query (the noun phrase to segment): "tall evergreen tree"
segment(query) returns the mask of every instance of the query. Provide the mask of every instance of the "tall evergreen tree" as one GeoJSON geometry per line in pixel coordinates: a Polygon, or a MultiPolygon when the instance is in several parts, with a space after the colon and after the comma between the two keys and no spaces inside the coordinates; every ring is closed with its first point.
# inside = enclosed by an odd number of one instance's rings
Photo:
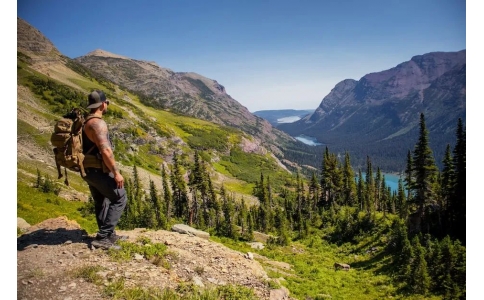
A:
{"type": "MultiPolygon", "coordinates": [[[[441,196],[442,200],[441,207],[447,216],[448,215],[450,206],[451,197],[453,196],[455,175],[454,170],[450,144],[447,144],[445,153],[443,161],[443,168],[441,178],[441,196]]],[[[449,224],[450,220],[447,220],[446,224],[449,224]]]]}
{"type": "Polygon", "coordinates": [[[234,201],[233,197],[229,196],[226,191],[223,185],[221,186],[220,193],[222,204],[222,209],[224,216],[224,223],[222,233],[225,236],[233,239],[237,239],[239,235],[236,226],[235,221],[236,219],[234,205],[234,201]]]}
{"type": "Polygon", "coordinates": [[[375,193],[374,191],[375,187],[371,161],[368,155],[367,157],[367,163],[366,178],[365,183],[366,189],[365,196],[365,207],[368,214],[372,214],[375,210],[374,201],[374,197],[375,193]]]}
{"type": "Polygon", "coordinates": [[[188,197],[186,183],[183,176],[182,171],[177,154],[174,152],[173,158],[173,162],[170,179],[172,187],[173,195],[173,200],[175,217],[180,218],[191,225],[191,219],[189,215],[189,199],[188,197]]]}
{"type": "Polygon", "coordinates": [[[400,179],[399,178],[398,185],[396,204],[399,217],[403,219],[404,220],[406,220],[408,213],[407,203],[403,181],[404,180],[400,179]]]}
{"type": "Polygon", "coordinates": [[[413,261],[411,265],[411,275],[409,278],[409,286],[413,289],[411,290],[419,294],[426,295],[428,292],[430,287],[431,279],[428,272],[427,264],[425,258],[425,249],[421,245],[419,239],[416,234],[412,240],[412,246],[415,252],[415,256],[413,261]]]}
{"type": "Polygon", "coordinates": [[[344,205],[350,205],[350,206],[354,205],[355,200],[356,196],[356,188],[355,175],[351,165],[349,152],[345,151],[345,159],[343,169],[343,200],[344,205]]]}
{"type": "Polygon", "coordinates": [[[173,204],[173,200],[172,195],[168,181],[168,175],[165,168],[165,166],[163,163],[161,172],[163,191],[163,197],[165,205],[164,204],[165,210],[165,217],[168,223],[170,220],[172,216],[173,204]]]}
{"type": "Polygon", "coordinates": [[[453,161],[455,176],[455,182],[454,193],[450,207],[451,207],[452,221],[452,234],[465,245],[466,243],[466,136],[461,117],[459,118],[456,133],[457,140],[453,152],[453,161]]]}
{"type": "Polygon", "coordinates": [[[410,201],[413,196],[412,195],[412,186],[414,185],[414,181],[413,166],[414,164],[412,156],[410,149],[407,153],[406,167],[405,170],[405,180],[404,178],[405,183],[405,187],[407,191],[407,200],[410,201]]]}
{"type": "Polygon", "coordinates": [[[164,229],[166,226],[166,218],[164,206],[158,194],[158,192],[155,185],[153,180],[149,179],[150,185],[150,194],[149,199],[151,203],[151,207],[155,215],[156,223],[156,228],[159,229],[164,229]]]}
{"type": "Polygon", "coordinates": [[[415,197],[412,202],[416,204],[416,214],[422,227],[416,230],[423,230],[426,232],[430,232],[430,221],[428,209],[435,194],[434,185],[438,171],[434,159],[432,151],[429,144],[428,135],[428,131],[425,124],[425,118],[423,113],[420,114],[420,126],[419,137],[413,153],[413,165],[412,170],[415,176],[415,181],[411,187],[415,192],[415,197]]]}
{"type": "Polygon", "coordinates": [[[318,201],[320,198],[320,189],[317,177],[315,172],[312,172],[312,174],[309,186],[308,204],[309,204],[309,216],[310,220],[314,223],[316,220],[317,215],[318,217],[318,211],[317,207],[318,201]]]}
{"type": "Polygon", "coordinates": [[[365,185],[362,174],[361,169],[359,169],[358,172],[357,194],[357,200],[360,212],[361,210],[362,212],[365,208],[366,190],[365,185]]]}

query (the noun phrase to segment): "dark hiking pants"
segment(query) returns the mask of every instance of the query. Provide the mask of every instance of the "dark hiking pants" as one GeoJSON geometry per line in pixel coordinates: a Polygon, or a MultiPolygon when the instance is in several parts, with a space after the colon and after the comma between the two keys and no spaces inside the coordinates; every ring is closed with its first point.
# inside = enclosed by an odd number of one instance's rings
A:
{"type": "Polygon", "coordinates": [[[114,233],[115,228],[125,208],[127,200],[126,192],[124,188],[118,189],[115,180],[107,173],[103,173],[102,169],[88,168],[86,171],[86,176],[82,178],[87,182],[92,196],[95,203],[95,210],[96,218],[99,230],[97,234],[98,238],[104,238],[114,233]]]}

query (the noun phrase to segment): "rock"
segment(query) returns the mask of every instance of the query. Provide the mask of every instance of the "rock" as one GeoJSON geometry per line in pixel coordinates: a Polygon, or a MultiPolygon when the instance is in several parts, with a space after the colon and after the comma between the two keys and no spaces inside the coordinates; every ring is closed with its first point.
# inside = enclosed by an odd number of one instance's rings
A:
{"type": "Polygon", "coordinates": [[[17,217],[17,226],[22,232],[26,232],[31,225],[24,220],[23,218],[17,217]]]}
{"type": "Polygon", "coordinates": [[[270,293],[270,300],[284,300],[289,299],[289,292],[287,288],[284,287],[280,287],[282,288],[271,290],[270,293]]]}
{"type": "Polygon", "coordinates": [[[247,252],[246,257],[247,258],[253,260],[254,258],[254,257],[253,253],[249,252],[247,252]]]}
{"type": "Polygon", "coordinates": [[[186,234],[199,237],[205,239],[209,240],[210,235],[209,233],[199,230],[193,228],[187,225],[183,224],[176,224],[172,226],[171,230],[182,234],[186,234]]]}
{"type": "Polygon", "coordinates": [[[203,283],[201,278],[197,276],[194,276],[192,279],[193,283],[197,286],[202,287],[206,286],[203,283]]]}
{"type": "Polygon", "coordinates": [[[263,243],[259,242],[250,242],[252,243],[247,243],[252,247],[250,248],[257,249],[264,249],[264,247],[263,243]]]}

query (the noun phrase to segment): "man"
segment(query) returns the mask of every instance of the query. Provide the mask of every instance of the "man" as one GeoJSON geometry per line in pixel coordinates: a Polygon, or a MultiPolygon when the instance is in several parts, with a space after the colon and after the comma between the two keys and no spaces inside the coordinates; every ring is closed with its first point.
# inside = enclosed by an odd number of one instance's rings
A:
{"type": "Polygon", "coordinates": [[[85,155],[84,166],[87,175],[83,178],[87,183],[95,203],[95,212],[99,230],[95,239],[91,244],[95,247],[105,249],[120,249],[119,245],[115,244],[117,240],[126,238],[115,234],[115,228],[126,205],[127,199],[126,192],[124,188],[124,179],[116,165],[115,158],[113,152],[113,146],[110,139],[107,125],[102,117],[107,111],[109,103],[103,91],[95,90],[88,97],[88,108],[90,112],[84,124],[83,137],[83,152],[85,155]]]}

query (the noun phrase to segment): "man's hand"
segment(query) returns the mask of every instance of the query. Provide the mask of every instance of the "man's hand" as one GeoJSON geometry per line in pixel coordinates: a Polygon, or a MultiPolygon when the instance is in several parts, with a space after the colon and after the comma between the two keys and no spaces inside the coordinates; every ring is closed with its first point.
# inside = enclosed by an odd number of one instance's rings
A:
{"type": "Polygon", "coordinates": [[[114,174],[114,179],[117,184],[117,188],[119,189],[123,188],[124,184],[124,179],[122,175],[118,172],[114,174]]]}

